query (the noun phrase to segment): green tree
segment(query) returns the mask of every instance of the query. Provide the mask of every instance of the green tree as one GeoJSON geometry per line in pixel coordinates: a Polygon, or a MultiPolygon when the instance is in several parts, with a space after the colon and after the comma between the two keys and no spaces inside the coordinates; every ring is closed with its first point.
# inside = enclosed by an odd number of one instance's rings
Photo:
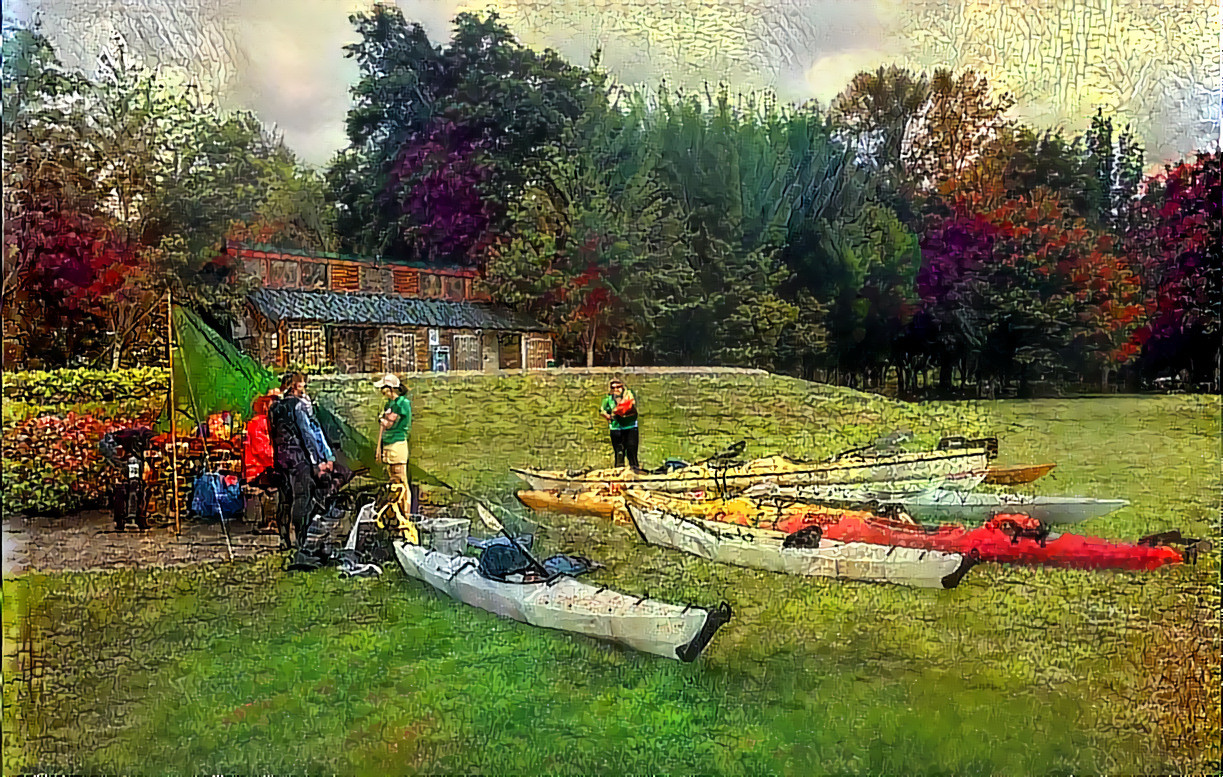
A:
{"type": "Polygon", "coordinates": [[[602,96],[588,70],[570,65],[552,50],[538,53],[520,44],[493,12],[484,18],[464,12],[454,19],[454,37],[445,49],[432,45],[420,24],[409,25],[397,7],[379,2],[368,12],[351,15],[361,40],[345,49],[356,60],[362,76],[353,90],[354,104],[347,121],[349,145],[331,164],[329,179],[340,207],[338,226],[344,250],[430,259],[446,253],[437,246],[421,246],[407,236],[446,232],[418,222],[428,218],[449,219],[451,214],[405,208],[413,189],[436,170],[419,162],[424,144],[451,145],[439,131],[458,133],[452,141],[476,144],[483,152],[474,162],[487,164],[491,173],[482,185],[486,201],[478,206],[491,214],[494,231],[500,233],[507,209],[529,184],[525,176],[545,146],[558,141],[564,128],[575,119],[589,102],[602,96]]]}
{"type": "Polygon", "coordinates": [[[512,237],[491,254],[486,270],[486,285],[498,300],[532,313],[561,334],[562,353],[584,353],[586,365],[593,366],[597,352],[638,353],[649,338],[651,322],[668,315],[668,306],[688,298],[692,286],[691,271],[686,260],[687,238],[682,220],[675,215],[675,204],[657,177],[655,160],[639,142],[639,128],[600,100],[593,100],[584,115],[562,135],[530,172],[535,183],[510,210],[512,237]]]}

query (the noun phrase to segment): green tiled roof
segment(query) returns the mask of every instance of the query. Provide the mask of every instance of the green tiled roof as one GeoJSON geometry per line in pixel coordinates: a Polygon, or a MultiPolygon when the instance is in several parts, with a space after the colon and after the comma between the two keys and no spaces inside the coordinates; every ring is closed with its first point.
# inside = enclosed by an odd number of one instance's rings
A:
{"type": "Polygon", "coordinates": [[[525,315],[500,308],[468,302],[407,298],[386,294],[333,292],[292,289],[259,288],[249,298],[261,315],[272,321],[296,320],[357,325],[390,325],[525,331],[549,331],[546,327],[525,315]]]}

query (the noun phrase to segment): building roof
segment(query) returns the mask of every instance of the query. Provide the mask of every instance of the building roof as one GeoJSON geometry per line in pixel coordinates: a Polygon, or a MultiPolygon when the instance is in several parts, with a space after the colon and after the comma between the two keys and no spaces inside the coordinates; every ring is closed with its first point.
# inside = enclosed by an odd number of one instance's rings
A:
{"type": "Polygon", "coordinates": [[[296,257],[311,259],[326,259],[359,263],[380,266],[397,266],[411,268],[441,274],[472,276],[477,274],[473,267],[454,265],[432,265],[391,256],[366,256],[324,252],[258,243],[248,243],[230,240],[225,243],[224,252],[236,255],[268,255],[273,257],[280,256],[285,258],[296,257]]]}
{"type": "Polygon", "coordinates": [[[320,291],[293,289],[259,288],[250,295],[250,300],[261,315],[272,321],[298,320],[357,325],[389,325],[547,332],[548,328],[528,316],[501,308],[469,302],[408,298],[386,294],[320,291]]]}

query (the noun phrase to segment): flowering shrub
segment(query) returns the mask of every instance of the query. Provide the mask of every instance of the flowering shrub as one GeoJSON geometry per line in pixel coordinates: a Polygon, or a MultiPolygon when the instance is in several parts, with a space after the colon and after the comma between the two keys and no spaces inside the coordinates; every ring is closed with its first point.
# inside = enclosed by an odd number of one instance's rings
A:
{"type": "Polygon", "coordinates": [[[5,512],[58,515],[103,504],[112,479],[111,470],[98,449],[98,443],[107,432],[149,422],[132,418],[100,418],[94,415],[69,412],[66,416],[42,415],[5,428],[2,435],[3,473],[2,501],[5,512]]]}
{"type": "Polygon", "coordinates": [[[168,370],[159,367],[119,370],[66,369],[51,371],[31,371],[4,374],[3,391],[5,400],[35,404],[56,404],[98,401],[108,402],[150,398],[164,395],[168,389],[168,370]]]}

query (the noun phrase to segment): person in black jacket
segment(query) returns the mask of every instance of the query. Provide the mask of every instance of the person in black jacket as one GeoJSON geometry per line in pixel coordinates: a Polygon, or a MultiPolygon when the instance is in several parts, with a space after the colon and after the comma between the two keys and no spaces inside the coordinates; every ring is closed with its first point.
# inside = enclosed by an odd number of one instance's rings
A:
{"type": "Polygon", "coordinates": [[[282,551],[305,543],[312,503],[315,498],[318,480],[329,474],[335,466],[335,457],[314,416],[313,406],[305,396],[306,377],[300,372],[289,372],[281,381],[282,398],[274,402],[268,414],[270,435],[273,448],[273,464],[287,493],[282,496],[281,506],[288,509],[282,511],[279,522],[282,551]],[[291,538],[290,526],[296,536],[291,538]]]}

